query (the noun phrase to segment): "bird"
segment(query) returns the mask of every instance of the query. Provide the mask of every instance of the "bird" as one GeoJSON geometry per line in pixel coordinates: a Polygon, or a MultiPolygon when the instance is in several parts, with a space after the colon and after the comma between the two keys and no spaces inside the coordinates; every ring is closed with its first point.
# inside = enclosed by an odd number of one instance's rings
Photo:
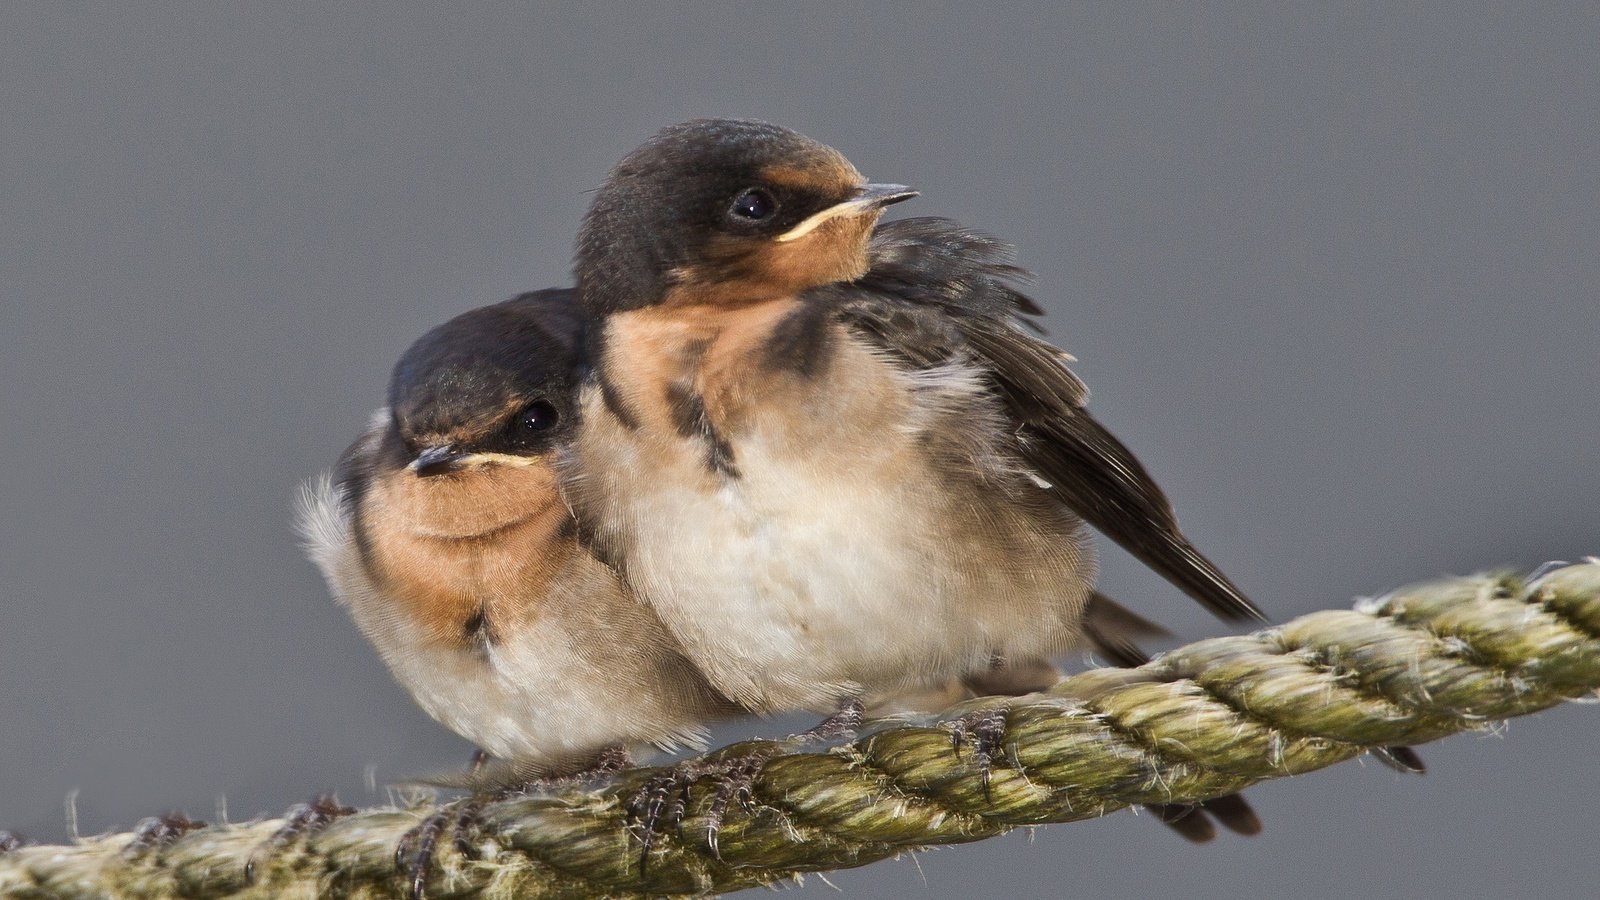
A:
{"type": "MultiPolygon", "coordinates": [[[[1038,334],[1039,306],[1019,288],[1025,277],[1007,244],[944,219],[926,217],[879,223],[885,208],[918,195],[904,185],[868,182],[840,152],[789,129],[752,120],[700,119],[666,127],[617,163],[596,192],[578,233],[574,269],[578,299],[591,321],[578,432],[561,464],[565,488],[588,541],[656,612],[709,682],[742,707],[761,713],[885,706],[938,685],[1004,683],[1006,671],[1040,672],[1044,661],[1103,636],[1090,621],[1097,559],[1085,526],[1092,525],[1225,621],[1266,621],[1259,608],[1181,532],[1167,497],[1134,455],[1086,411],[1087,387],[1067,366],[1073,358],[1038,334]]],[[[1218,819],[1247,834],[1261,826],[1236,795],[1217,802],[1218,819]]],[[[998,717],[985,715],[957,725],[956,740],[973,730],[986,765],[998,717]]],[[[1037,688],[1026,674],[1015,692],[1037,688]]]]}
{"type": "Polygon", "coordinates": [[[311,483],[301,506],[299,523],[308,551],[336,597],[397,679],[429,715],[523,777],[551,777],[584,770],[613,748],[704,746],[705,725],[743,712],[702,677],[650,607],[636,601],[617,573],[583,546],[558,483],[554,460],[576,429],[576,388],[582,367],[584,318],[569,290],[531,292],[453,317],[412,344],[392,370],[387,403],[329,474],[311,483]]]}
{"type": "Polygon", "coordinates": [[[562,469],[582,529],[657,613],[716,688],[748,709],[825,711],[850,698],[875,698],[1016,661],[1053,657],[1081,643],[1084,611],[1093,590],[1095,558],[1084,522],[1094,525],[1221,617],[1260,621],[1260,610],[1179,531],[1169,502],[1136,458],[1083,408],[1088,391],[1066,365],[1070,357],[1028,329],[1041,309],[1018,289],[1008,246],[945,220],[919,217],[878,225],[884,207],[916,196],[907,186],[868,183],[840,152],[783,127],[746,120],[704,119],[668,127],[621,160],[598,190],[579,232],[575,291],[590,320],[590,366],[577,435],[562,469]]]}

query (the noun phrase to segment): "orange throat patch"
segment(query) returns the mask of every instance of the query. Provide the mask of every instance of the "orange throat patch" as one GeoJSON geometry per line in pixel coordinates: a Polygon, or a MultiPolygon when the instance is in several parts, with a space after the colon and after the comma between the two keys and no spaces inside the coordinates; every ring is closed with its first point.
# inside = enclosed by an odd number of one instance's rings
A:
{"type": "Polygon", "coordinates": [[[527,618],[547,593],[550,583],[576,548],[570,530],[570,512],[558,491],[555,473],[548,465],[518,466],[487,465],[445,475],[420,477],[405,469],[376,477],[361,505],[360,522],[371,575],[392,602],[397,613],[411,619],[441,643],[460,644],[479,639],[478,631],[492,641],[496,624],[527,618]]]}

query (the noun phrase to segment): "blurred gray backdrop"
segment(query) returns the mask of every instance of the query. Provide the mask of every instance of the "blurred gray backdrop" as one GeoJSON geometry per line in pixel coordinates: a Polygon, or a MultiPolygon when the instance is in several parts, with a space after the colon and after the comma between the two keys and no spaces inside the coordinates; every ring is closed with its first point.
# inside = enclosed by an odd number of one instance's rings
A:
{"type": "MultiPolygon", "coordinates": [[[[458,764],[470,749],[410,705],[302,560],[289,524],[295,485],[332,461],[378,403],[390,364],[409,341],[454,312],[568,279],[570,245],[588,195],[611,163],[662,124],[705,114],[768,118],[840,147],[871,177],[914,184],[924,195],[896,212],[950,215],[1013,240],[1037,277],[1053,337],[1079,357],[1099,415],[1135,448],[1172,494],[1188,532],[1265,607],[1284,618],[1431,576],[1600,554],[1600,364],[1600,6],[979,4],[890,12],[815,1],[778,8],[736,3],[635,12],[499,6],[193,4],[0,7],[0,825],[59,841],[71,790],[83,833],[122,827],[169,807],[211,819],[220,797],[234,819],[276,812],[324,787],[366,804],[365,768],[382,780],[458,764]]],[[[1570,707],[1428,748],[1426,778],[1356,763],[1251,790],[1268,832],[1196,848],[1131,812],[833,875],[846,896],[1575,897],[1595,894],[1593,752],[1600,710],[1570,707]]],[[[1106,589],[1196,639],[1220,628],[1151,573],[1107,550],[1106,589]]],[[[804,895],[834,895],[814,877],[804,895]]]]}

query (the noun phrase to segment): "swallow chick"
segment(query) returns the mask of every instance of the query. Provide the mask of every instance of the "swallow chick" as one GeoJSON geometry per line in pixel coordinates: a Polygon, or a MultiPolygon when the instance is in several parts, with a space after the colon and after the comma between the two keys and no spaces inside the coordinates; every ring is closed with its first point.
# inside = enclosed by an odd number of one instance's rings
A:
{"type": "Polygon", "coordinates": [[[310,553],[335,595],[399,681],[429,715],[498,759],[514,762],[518,771],[547,776],[581,769],[613,745],[700,746],[704,724],[739,711],[701,677],[651,609],[633,599],[615,571],[581,546],[553,462],[576,428],[575,391],[581,365],[583,317],[567,291],[541,291],[465,313],[432,330],[408,349],[393,371],[386,407],[341,459],[334,473],[311,486],[299,521],[310,553]]]}
{"type": "Polygon", "coordinates": [[[583,389],[583,414],[567,476],[579,519],[721,692],[755,710],[831,709],[848,696],[874,698],[990,668],[995,661],[1057,657],[1078,643],[1096,566],[1084,522],[1095,524],[1225,618],[1257,618],[1259,612],[1178,530],[1164,496],[1130,453],[1083,410],[1086,390],[1065,365],[1066,355],[1028,331],[1024,322],[1040,310],[1008,283],[1018,275],[1002,245],[941,220],[909,220],[876,227],[884,207],[915,195],[904,186],[868,183],[840,153],[789,130],[755,121],[699,120],[666,128],[619,163],[597,193],[580,233],[575,270],[580,301],[592,318],[592,377],[583,389]]]}
{"type": "MultiPolygon", "coordinates": [[[[1009,247],[943,220],[917,219],[878,225],[884,207],[916,196],[903,185],[870,183],[836,150],[775,125],[739,120],[697,120],[666,128],[621,161],[599,189],[579,234],[575,268],[579,300],[591,317],[591,376],[582,390],[582,420],[563,472],[575,510],[598,552],[620,569],[719,691],[754,711],[833,710],[858,697],[877,707],[954,680],[974,689],[1007,671],[1053,674],[1042,662],[1101,634],[1087,623],[1096,559],[1084,525],[1093,525],[1225,620],[1260,620],[1261,612],[1181,533],[1164,494],[1132,454],[1084,410],[1088,391],[1066,365],[1070,357],[1035,335],[1036,304],[1017,290],[1009,247]]],[[[952,726],[955,745],[972,744],[985,773],[1004,728],[1004,711],[983,711],[952,726]]]]}
{"type": "MultiPolygon", "coordinates": [[[[526,787],[631,764],[630,746],[704,746],[704,724],[742,712],[704,680],[651,609],[635,600],[616,572],[583,547],[558,484],[555,460],[575,432],[584,317],[568,291],[541,291],[465,313],[434,329],[410,347],[393,370],[387,405],[328,476],[309,486],[299,522],[310,553],[338,599],[399,681],[429,715],[481,748],[467,780],[475,793],[425,818],[400,841],[394,860],[415,899],[423,896],[440,839],[451,834],[457,853],[475,855],[469,836],[484,801],[526,787]],[[504,763],[495,770],[483,770],[484,754],[504,763]]],[[[288,842],[273,840],[263,853],[288,842]]]]}

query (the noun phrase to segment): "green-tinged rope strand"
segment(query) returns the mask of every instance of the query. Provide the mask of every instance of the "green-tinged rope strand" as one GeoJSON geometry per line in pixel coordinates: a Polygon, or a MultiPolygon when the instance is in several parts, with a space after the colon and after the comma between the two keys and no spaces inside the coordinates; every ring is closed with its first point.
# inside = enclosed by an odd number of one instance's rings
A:
{"type": "MultiPolygon", "coordinates": [[[[566,897],[704,894],[769,883],[797,874],[863,865],[919,847],[981,840],[1018,826],[1090,819],[1133,804],[1194,802],[1231,793],[1261,780],[1309,772],[1384,746],[1422,743],[1548,707],[1600,689],[1600,560],[1556,569],[1530,582],[1504,575],[1445,580],[1407,588],[1349,611],[1321,611],[1257,633],[1191,643],[1137,669],[1098,669],[1071,677],[1043,695],[975,701],[915,723],[881,724],[851,743],[822,750],[788,742],[747,742],[718,750],[686,766],[737,758],[757,761],[749,796],[726,801],[721,829],[708,828],[719,785],[715,778],[699,779],[683,794],[682,822],[655,837],[646,865],[637,827],[624,808],[662,769],[630,769],[603,782],[489,803],[468,832],[471,855],[443,839],[428,888],[430,897],[566,897]],[[970,752],[955,752],[951,722],[979,708],[1004,708],[1004,730],[987,779],[970,752]]],[[[363,810],[302,834],[278,835],[285,820],[200,828],[177,835],[106,834],[65,846],[31,846],[0,853],[0,897],[393,897],[406,889],[393,864],[398,841],[436,806],[363,810]]]]}

